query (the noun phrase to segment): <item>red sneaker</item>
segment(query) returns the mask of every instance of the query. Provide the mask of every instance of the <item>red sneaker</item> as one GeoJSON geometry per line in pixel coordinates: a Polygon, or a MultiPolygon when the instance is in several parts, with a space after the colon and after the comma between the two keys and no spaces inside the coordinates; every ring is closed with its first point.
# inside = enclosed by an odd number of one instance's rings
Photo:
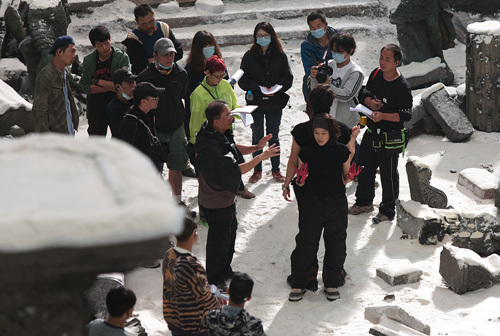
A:
{"type": "Polygon", "coordinates": [[[277,171],[272,174],[273,177],[277,182],[282,183],[285,181],[285,177],[282,175],[280,171],[277,171]]]}
{"type": "Polygon", "coordinates": [[[262,176],[262,172],[260,171],[254,171],[253,175],[249,178],[249,183],[255,183],[259,181],[260,180],[262,176]]]}

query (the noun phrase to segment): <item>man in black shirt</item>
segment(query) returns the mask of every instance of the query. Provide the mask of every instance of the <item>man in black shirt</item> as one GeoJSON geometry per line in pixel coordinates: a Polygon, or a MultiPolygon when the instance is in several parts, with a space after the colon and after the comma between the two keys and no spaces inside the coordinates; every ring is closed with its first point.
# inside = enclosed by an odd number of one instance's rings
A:
{"type": "Polygon", "coordinates": [[[371,220],[376,224],[386,220],[392,220],[395,216],[395,201],[399,196],[399,174],[397,169],[399,153],[393,153],[388,151],[379,140],[391,131],[397,131],[401,134],[403,123],[411,119],[412,99],[411,89],[407,81],[397,69],[402,57],[401,49],[397,45],[389,44],[382,48],[379,61],[380,67],[371,72],[367,85],[360,96],[360,101],[374,111],[367,123],[368,128],[363,137],[360,147],[358,165],[364,167],[358,177],[358,184],[356,192],[356,202],[348,211],[353,215],[373,211],[373,201],[375,194],[375,177],[377,168],[380,167],[380,174],[382,186],[382,201],[379,207],[379,213],[371,220]]]}
{"type": "Polygon", "coordinates": [[[122,68],[115,71],[112,78],[116,92],[115,97],[108,103],[106,110],[106,116],[109,127],[113,136],[117,136],[120,128],[123,117],[133,103],[133,90],[136,85],[135,79],[138,77],[132,74],[131,71],[126,68],[122,68]]]}

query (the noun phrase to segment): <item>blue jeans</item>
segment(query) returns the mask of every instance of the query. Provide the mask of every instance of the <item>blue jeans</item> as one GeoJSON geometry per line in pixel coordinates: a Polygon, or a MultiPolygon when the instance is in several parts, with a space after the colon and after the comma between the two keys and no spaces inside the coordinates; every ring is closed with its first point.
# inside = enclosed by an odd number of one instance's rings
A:
{"type": "MultiPolygon", "coordinates": [[[[264,111],[258,108],[251,113],[255,122],[251,125],[252,131],[252,145],[256,145],[264,136],[268,134],[272,134],[273,136],[269,142],[268,141],[269,146],[276,144],[276,146],[280,146],[278,133],[281,121],[282,114],[282,110],[276,110],[264,111]],[[266,121],[266,133],[264,134],[264,117],[266,121]]],[[[280,155],[271,158],[272,172],[276,172],[280,171],[280,155]]],[[[262,172],[262,163],[258,163],[253,170],[262,172]]],[[[263,152],[262,150],[253,153],[253,158],[263,152]]]]}

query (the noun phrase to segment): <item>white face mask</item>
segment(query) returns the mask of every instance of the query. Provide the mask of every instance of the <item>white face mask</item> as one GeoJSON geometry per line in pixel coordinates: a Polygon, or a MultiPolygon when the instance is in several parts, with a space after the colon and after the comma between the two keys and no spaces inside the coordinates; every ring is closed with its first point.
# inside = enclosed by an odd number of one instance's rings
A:
{"type": "Polygon", "coordinates": [[[121,94],[122,97],[127,100],[131,100],[134,98],[128,95],[122,91],[121,94]]]}

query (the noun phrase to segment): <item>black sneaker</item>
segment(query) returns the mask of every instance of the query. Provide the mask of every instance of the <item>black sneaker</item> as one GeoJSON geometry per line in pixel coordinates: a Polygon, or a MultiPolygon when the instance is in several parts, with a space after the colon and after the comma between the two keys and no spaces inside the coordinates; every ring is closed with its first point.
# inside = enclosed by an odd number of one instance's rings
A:
{"type": "Polygon", "coordinates": [[[182,206],[186,209],[186,213],[191,219],[195,219],[197,215],[196,211],[193,211],[188,208],[186,204],[182,201],[177,204],[180,206],[182,206]]]}
{"type": "Polygon", "coordinates": [[[337,289],[335,288],[326,288],[325,287],[324,292],[328,301],[334,301],[338,299],[340,299],[340,295],[337,289]]]}
{"type": "Polygon", "coordinates": [[[186,169],[181,172],[182,175],[186,177],[190,177],[193,178],[197,177],[195,171],[194,172],[193,168],[190,167],[186,169]]]}
{"type": "MultiPolygon", "coordinates": [[[[314,292],[318,290],[318,283],[317,279],[313,279],[315,280],[309,280],[306,284],[305,290],[306,289],[314,292]]],[[[292,287],[291,282],[291,275],[289,275],[286,281],[289,286],[292,287]]]]}
{"type": "Polygon", "coordinates": [[[289,301],[294,302],[300,301],[303,297],[306,291],[306,289],[294,288],[293,287],[289,295],[289,301]]]}

